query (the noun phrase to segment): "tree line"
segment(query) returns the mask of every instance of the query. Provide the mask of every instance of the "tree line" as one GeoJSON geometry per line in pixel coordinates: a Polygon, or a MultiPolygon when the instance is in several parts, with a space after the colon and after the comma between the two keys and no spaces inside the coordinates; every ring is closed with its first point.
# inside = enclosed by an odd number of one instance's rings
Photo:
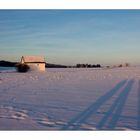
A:
{"type": "Polygon", "coordinates": [[[99,64],[76,64],[76,67],[79,68],[100,68],[102,66],[99,64]]]}
{"type": "MultiPolygon", "coordinates": [[[[84,64],[80,63],[82,64],[77,64],[74,66],[69,66],[65,65],[55,64],[45,63],[45,66],[48,68],[74,68],[72,67],[76,68],[74,67],[79,68],[99,68],[102,66],[99,64],[84,64]]],[[[0,66],[7,67],[15,67],[17,63],[18,65],[18,62],[12,62],[1,60],[0,62],[0,66]]]]}

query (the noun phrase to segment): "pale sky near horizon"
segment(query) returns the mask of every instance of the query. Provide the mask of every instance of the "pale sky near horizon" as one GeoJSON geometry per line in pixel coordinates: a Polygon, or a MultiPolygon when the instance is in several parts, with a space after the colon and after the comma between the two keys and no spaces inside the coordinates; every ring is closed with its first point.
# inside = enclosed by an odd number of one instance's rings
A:
{"type": "Polygon", "coordinates": [[[131,64],[140,64],[140,54],[139,56],[140,48],[140,10],[0,10],[0,60],[19,61],[22,55],[41,55],[45,56],[47,62],[50,63],[68,64],[87,63],[95,64],[99,63],[104,65],[109,64],[116,64],[123,63],[127,62],[131,64]]]}

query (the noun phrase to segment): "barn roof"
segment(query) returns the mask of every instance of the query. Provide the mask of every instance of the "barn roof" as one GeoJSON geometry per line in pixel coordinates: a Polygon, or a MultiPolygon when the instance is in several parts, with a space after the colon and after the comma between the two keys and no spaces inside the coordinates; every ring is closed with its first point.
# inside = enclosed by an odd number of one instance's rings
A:
{"type": "Polygon", "coordinates": [[[22,56],[21,61],[27,63],[27,62],[30,63],[38,63],[36,62],[40,63],[44,63],[45,61],[44,57],[42,56],[22,56]]]}

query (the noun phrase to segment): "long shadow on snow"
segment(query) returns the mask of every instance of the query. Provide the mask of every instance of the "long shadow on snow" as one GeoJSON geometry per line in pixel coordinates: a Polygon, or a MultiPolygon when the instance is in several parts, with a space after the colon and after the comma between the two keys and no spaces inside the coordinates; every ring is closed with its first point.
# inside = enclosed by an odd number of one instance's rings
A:
{"type": "Polygon", "coordinates": [[[90,116],[97,112],[97,111],[100,107],[101,106],[107,101],[115,94],[116,94],[119,89],[123,87],[126,82],[126,80],[122,80],[124,81],[119,82],[116,86],[104,95],[100,97],[97,101],[90,105],[90,106],[77,116],[68,122],[67,125],[63,126],[61,130],[78,130],[80,124],[85,122],[90,116]],[[73,125],[76,124],[76,126],[73,125]],[[70,128],[73,127],[72,129],[70,128]]]}
{"type": "Polygon", "coordinates": [[[134,80],[130,80],[127,84],[126,86],[115,101],[106,114],[102,119],[97,125],[96,128],[99,130],[103,130],[102,128],[110,117],[111,119],[108,126],[106,126],[108,127],[103,129],[106,129],[113,130],[115,127],[119,119],[124,107],[126,101],[131,89],[133,84],[134,84],[134,80]],[[113,112],[114,110],[114,114],[113,112]]]}
{"type": "Polygon", "coordinates": [[[137,129],[140,130],[140,81],[139,79],[138,88],[138,116],[137,121],[138,119],[137,129]]]}

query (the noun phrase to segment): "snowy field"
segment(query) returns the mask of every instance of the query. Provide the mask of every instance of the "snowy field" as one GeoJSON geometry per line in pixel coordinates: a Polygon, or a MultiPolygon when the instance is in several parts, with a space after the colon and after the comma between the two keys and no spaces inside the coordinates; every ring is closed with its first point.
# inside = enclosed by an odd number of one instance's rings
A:
{"type": "Polygon", "coordinates": [[[18,73],[14,71],[2,71],[0,74],[0,130],[140,130],[140,67],[130,67],[128,68],[100,69],[86,69],[81,68],[77,69],[76,68],[58,69],[49,69],[45,72],[40,72],[18,73]]]}

